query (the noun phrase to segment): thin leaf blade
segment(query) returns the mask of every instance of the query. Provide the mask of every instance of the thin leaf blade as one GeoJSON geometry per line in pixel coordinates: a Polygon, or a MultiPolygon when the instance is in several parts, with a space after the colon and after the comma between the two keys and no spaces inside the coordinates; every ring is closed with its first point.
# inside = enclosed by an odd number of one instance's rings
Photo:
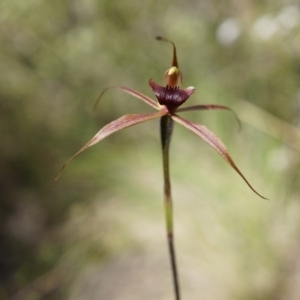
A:
{"type": "Polygon", "coordinates": [[[180,117],[177,115],[172,115],[173,120],[182,125],[194,133],[201,138],[208,144],[215,149],[226,162],[239,174],[253,192],[257,194],[260,197],[264,199],[269,200],[268,199],[264,197],[255,190],[242,173],[235,164],[228,152],[226,147],[218,137],[206,127],[202,125],[193,123],[180,117]]]}
{"type": "Polygon", "coordinates": [[[157,112],[149,114],[133,114],[125,115],[113,121],[105,126],[87,143],[76,153],[65,163],[54,180],[58,180],[61,174],[69,162],[75,158],[78,155],[84,151],[89,147],[94,145],[110,135],[123,129],[130,127],[134,125],[158,118],[166,114],[166,110],[162,110],[157,112]]]}

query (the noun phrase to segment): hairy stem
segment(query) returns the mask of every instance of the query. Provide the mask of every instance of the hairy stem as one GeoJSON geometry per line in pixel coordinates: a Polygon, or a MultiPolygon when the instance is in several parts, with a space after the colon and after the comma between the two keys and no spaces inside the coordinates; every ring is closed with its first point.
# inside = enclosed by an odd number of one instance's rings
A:
{"type": "Polygon", "coordinates": [[[164,185],[164,201],[166,221],[167,236],[168,242],[171,265],[174,285],[175,295],[175,300],[180,300],[180,291],[178,277],[176,262],[175,251],[174,247],[173,226],[173,214],[172,205],[171,188],[169,170],[169,149],[173,128],[174,123],[169,115],[166,115],[161,118],[160,126],[161,134],[161,139],[163,158],[164,185]]]}

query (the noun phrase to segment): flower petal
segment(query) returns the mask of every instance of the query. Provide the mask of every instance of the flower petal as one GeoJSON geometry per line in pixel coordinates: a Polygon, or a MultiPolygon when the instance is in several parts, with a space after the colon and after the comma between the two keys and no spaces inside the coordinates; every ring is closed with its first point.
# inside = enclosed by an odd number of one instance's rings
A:
{"type": "Polygon", "coordinates": [[[86,144],[74,155],[65,163],[59,172],[55,179],[56,180],[57,180],[64,169],[69,162],[79,154],[81,153],[89,147],[99,142],[108,136],[116,132],[131,126],[144,122],[157,118],[158,118],[166,114],[168,112],[165,110],[161,110],[161,111],[149,114],[133,114],[125,115],[113,121],[107,125],[102,128],[90,141],[86,144]]]}
{"type": "Polygon", "coordinates": [[[172,119],[178,123],[182,125],[193,132],[201,138],[212,147],[222,156],[224,160],[228,162],[231,167],[241,176],[246,183],[252,190],[254,192],[259,196],[264,199],[268,199],[258,193],[250,184],[241,172],[237,167],[230,156],[226,148],[226,147],[218,137],[212,132],[209,129],[202,125],[193,123],[182,118],[176,115],[171,115],[172,119]]]}
{"type": "Polygon", "coordinates": [[[164,87],[157,84],[154,80],[150,79],[149,84],[155,94],[156,97],[159,103],[168,107],[173,107],[173,108],[177,107],[181,105],[194,93],[195,89],[194,87],[189,87],[185,89],[179,89],[178,87],[174,87],[168,86],[164,87]]]}
{"type": "Polygon", "coordinates": [[[176,112],[197,111],[195,110],[204,110],[219,109],[228,110],[233,113],[239,125],[239,129],[242,127],[241,124],[240,120],[235,112],[230,108],[226,106],[211,104],[207,104],[209,105],[198,105],[181,108],[177,109],[176,112]]]}
{"type": "Polygon", "coordinates": [[[121,90],[135,97],[136,98],[141,100],[147,104],[158,110],[159,110],[159,107],[157,103],[153,100],[147,96],[133,89],[123,86],[111,86],[106,88],[105,88],[101,93],[96,101],[96,102],[94,105],[94,111],[95,111],[100,100],[105,93],[110,89],[116,88],[121,90]]]}

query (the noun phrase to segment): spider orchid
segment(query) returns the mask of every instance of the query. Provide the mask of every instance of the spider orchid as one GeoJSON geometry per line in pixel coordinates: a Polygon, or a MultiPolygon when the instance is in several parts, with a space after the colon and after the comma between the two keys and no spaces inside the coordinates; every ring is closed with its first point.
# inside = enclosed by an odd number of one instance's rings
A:
{"type": "Polygon", "coordinates": [[[65,163],[56,177],[57,180],[66,166],[70,161],[89,147],[94,145],[110,135],[128,127],[154,119],[160,118],[160,130],[163,160],[164,186],[164,197],[165,211],[167,235],[174,286],[175,296],[176,300],[180,300],[180,293],[178,276],[176,264],[173,234],[173,216],[171,190],[169,171],[169,149],[174,123],[174,121],[185,127],[194,133],[217,151],[220,156],[238,173],[253,192],[263,199],[267,199],[258,193],[251,185],[235,164],[221,140],[216,135],[203,125],[191,122],[179,116],[178,113],[190,111],[218,109],[228,110],[234,113],[231,109],[225,106],[212,104],[189,106],[190,107],[178,108],[195,92],[195,88],[191,86],[181,90],[182,80],[182,74],[179,68],[175,44],[171,41],[162,37],[156,37],[156,39],[172,44],[173,52],[172,66],[165,72],[163,80],[163,86],[157,84],[154,80],[150,79],[149,84],[158,100],[156,101],[141,93],[133,89],[123,86],[111,86],[104,89],[98,98],[93,109],[95,110],[101,98],[108,90],[116,88],[125,92],[142,101],[157,110],[157,112],[146,114],[131,114],[125,115],[113,121],[104,127],[86,144],[65,163]]]}

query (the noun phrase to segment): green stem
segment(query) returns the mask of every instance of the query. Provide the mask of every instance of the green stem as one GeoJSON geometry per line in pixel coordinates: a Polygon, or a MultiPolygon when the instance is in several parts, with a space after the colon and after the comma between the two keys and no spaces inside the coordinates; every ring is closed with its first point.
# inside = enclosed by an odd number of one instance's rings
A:
{"type": "Polygon", "coordinates": [[[171,188],[169,170],[169,149],[174,123],[169,115],[166,115],[161,118],[160,126],[161,134],[161,139],[163,158],[164,184],[164,201],[166,221],[166,225],[168,242],[170,258],[173,277],[174,288],[175,292],[175,299],[180,300],[180,292],[176,261],[174,244],[173,229],[173,214],[172,205],[171,188]]]}

